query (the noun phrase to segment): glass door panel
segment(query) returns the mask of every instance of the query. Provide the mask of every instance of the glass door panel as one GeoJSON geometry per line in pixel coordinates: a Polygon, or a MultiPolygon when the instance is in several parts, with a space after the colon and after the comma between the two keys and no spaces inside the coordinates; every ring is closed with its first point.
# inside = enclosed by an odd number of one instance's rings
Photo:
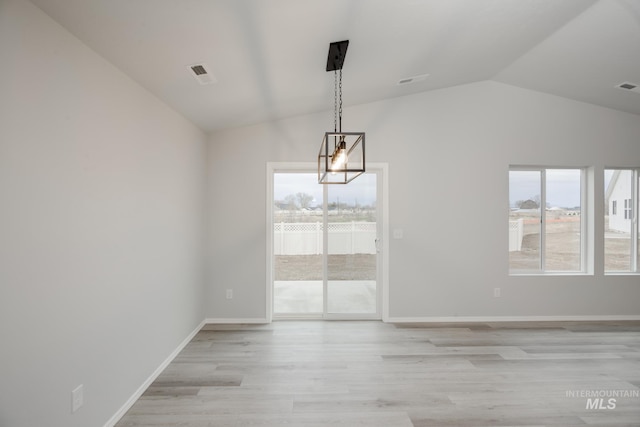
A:
{"type": "Polygon", "coordinates": [[[295,316],[302,317],[311,315],[322,316],[324,309],[323,270],[323,187],[317,183],[317,173],[284,172],[276,172],[273,177],[273,278],[274,316],[279,317],[295,316]]]}
{"type": "Polygon", "coordinates": [[[326,292],[326,314],[355,315],[368,315],[375,316],[379,310],[377,285],[378,259],[377,241],[378,237],[377,202],[377,173],[366,173],[346,185],[331,185],[327,187],[327,210],[326,221],[327,231],[325,238],[327,249],[325,256],[327,285],[326,292]]]}

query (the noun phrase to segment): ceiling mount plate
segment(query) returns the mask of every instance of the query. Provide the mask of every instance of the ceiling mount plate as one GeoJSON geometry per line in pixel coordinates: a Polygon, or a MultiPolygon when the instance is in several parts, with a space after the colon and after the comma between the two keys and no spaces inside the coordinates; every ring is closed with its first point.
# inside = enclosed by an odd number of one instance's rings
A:
{"type": "Polygon", "coordinates": [[[326,70],[327,72],[331,71],[342,70],[349,42],[349,40],[345,40],[343,41],[330,43],[327,61],[326,70]]]}

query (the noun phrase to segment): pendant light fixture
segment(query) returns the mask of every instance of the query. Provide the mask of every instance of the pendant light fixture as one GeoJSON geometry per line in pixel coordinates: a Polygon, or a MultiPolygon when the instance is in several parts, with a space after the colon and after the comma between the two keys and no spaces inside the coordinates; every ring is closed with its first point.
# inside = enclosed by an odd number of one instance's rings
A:
{"type": "Polygon", "coordinates": [[[327,72],[334,71],[334,131],[325,133],[318,156],[318,182],[322,184],[346,184],[365,172],[365,132],[342,132],[342,69],[349,41],[343,41],[330,43],[326,69],[327,72]]]}

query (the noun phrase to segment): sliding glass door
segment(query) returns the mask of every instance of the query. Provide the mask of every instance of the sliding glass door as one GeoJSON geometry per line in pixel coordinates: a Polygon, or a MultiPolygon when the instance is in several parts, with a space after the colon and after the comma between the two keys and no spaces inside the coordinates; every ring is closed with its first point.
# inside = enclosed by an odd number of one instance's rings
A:
{"type": "Polygon", "coordinates": [[[380,275],[380,248],[381,224],[378,209],[381,171],[368,172],[346,185],[321,185],[317,183],[317,175],[313,170],[274,170],[272,177],[272,251],[271,268],[273,304],[273,318],[325,318],[346,319],[350,318],[377,319],[381,317],[381,294],[378,282],[380,275]]]}

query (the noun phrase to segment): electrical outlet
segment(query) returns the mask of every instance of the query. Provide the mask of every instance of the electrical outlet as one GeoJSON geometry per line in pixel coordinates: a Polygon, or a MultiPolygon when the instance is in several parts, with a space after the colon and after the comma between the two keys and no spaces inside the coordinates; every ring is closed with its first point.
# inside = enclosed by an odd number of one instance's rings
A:
{"type": "Polygon", "coordinates": [[[226,299],[233,299],[233,290],[231,289],[227,289],[226,292],[226,299]]]}
{"type": "Polygon", "coordinates": [[[72,391],[72,413],[76,412],[82,405],[83,407],[83,385],[81,384],[73,390],[72,391]]]}
{"type": "Polygon", "coordinates": [[[494,297],[497,298],[501,297],[501,288],[494,288],[494,297]]]}

